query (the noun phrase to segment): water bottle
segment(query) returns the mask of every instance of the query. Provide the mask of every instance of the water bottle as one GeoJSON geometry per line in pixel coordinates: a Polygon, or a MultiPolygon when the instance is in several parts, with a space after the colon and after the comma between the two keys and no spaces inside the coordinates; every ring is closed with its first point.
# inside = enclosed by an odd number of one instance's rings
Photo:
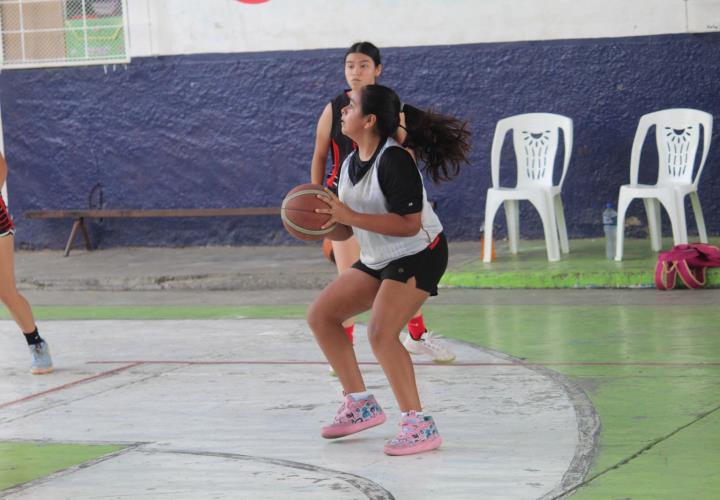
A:
{"type": "Polygon", "coordinates": [[[614,209],[612,203],[607,203],[605,208],[602,214],[602,218],[605,237],[606,251],[606,258],[612,260],[614,259],[616,246],[617,222],[617,213],[614,209]]]}

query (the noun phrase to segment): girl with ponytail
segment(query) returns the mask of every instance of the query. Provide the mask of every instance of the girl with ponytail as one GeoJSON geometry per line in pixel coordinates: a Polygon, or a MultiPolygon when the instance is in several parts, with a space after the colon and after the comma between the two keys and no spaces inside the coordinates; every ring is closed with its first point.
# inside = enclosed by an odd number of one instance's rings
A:
{"type": "MultiPolygon", "coordinates": [[[[387,418],[374,396],[367,391],[352,345],[343,335],[343,321],[369,310],[368,337],[374,354],[383,368],[401,411],[400,433],[385,445],[384,452],[389,455],[407,455],[436,449],[442,442],[433,418],[423,413],[410,357],[399,338],[402,328],[430,295],[437,295],[437,286],[447,266],[448,250],[441,223],[428,202],[421,175],[412,156],[393,138],[400,124],[401,103],[395,91],[380,85],[369,85],[350,92],[348,105],[342,109],[342,133],[354,141],[358,148],[346,158],[340,171],[337,194],[328,188],[322,197],[330,207],[316,211],[331,215],[327,225],[338,223],[350,226],[360,246],[360,258],[321,292],[308,310],[308,322],[319,345],[340,379],[345,399],[332,423],[322,428],[324,438],[336,438],[356,433],[384,422],[387,418]]],[[[468,154],[469,135],[464,124],[452,118],[424,112],[422,117],[408,128],[430,177],[438,181],[449,180],[457,175],[468,154]]]]}
{"type": "MultiPolygon", "coordinates": [[[[354,43],[347,51],[344,58],[344,69],[346,81],[349,88],[337,96],[326,105],[317,123],[315,147],[311,165],[311,182],[325,185],[336,192],[343,162],[356,146],[351,139],[343,135],[341,128],[341,111],[349,102],[348,93],[368,85],[375,84],[383,70],[380,51],[374,44],[366,41],[354,43]],[[326,166],[330,154],[330,171],[326,174],[326,166]]],[[[425,326],[422,310],[418,310],[407,324],[408,334],[403,343],[410,353],[428,355],[435,363],[451,363],[455,358],[455,354],[425,326]]],[[[359,257],[359,247],[356,239],[352,237],[343,241],[324,241],[324,248],[341,273],[350,267],[359,257]]],[[[410,119],[409,131],[414,134],[420,130],[421,122],[427,120],[427,114],[406,105],[406,114],[410,119]]],[[[354,318],[348,318],[344,325],[345,333],[351,343],[354,339],[354,318]]],[[[415,154],[427,164],[434,164],[434,151],[416,151],[415,154]]],[[[390,134],[403,143],[406,139],[407,135],[402,125],[390,134]]],[[[418,141],[425,139],[418,134],[418,141]]],[[[401,125],[404,116],[401,112],[401,125]]]]}

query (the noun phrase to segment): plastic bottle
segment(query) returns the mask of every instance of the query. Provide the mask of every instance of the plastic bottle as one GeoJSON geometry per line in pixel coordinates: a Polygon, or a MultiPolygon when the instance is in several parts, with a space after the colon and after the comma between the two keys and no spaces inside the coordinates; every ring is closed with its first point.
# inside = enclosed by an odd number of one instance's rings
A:
{"type": "Polygon", "coordinates": [[[614,209],[612,203],[607,203],[602,215],[602,219],[605,237],[606,251],[606,259],[614,260],[616,247],[617,223],[617,213],[614,209]]]}

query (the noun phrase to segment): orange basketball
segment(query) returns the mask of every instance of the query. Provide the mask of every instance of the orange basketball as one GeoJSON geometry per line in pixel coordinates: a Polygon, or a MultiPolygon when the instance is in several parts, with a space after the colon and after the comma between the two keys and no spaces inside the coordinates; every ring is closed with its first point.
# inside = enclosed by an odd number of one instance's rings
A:
{"type": "Polygon", "coordinates": [[[323,187],[316,184],[307,183],[294,187],[285,197],[281,206],[281,216],[283,224],[291,235],[299,239],[309,241],[321,240],[335,229],[335,224],[325,229],[320,229],[330,218],[329,214],[315,213],[316,208],[328,208],[327,204],[316,196],[324,193],[323,187]]]}

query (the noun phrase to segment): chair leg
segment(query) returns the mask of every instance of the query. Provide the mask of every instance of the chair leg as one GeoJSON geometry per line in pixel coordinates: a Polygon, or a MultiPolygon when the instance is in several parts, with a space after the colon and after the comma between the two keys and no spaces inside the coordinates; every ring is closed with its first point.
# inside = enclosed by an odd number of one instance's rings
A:
{"type": "Polygon", "coordinates": [[[500,204],[500,200],[497,200],[488,190],[485,209],[484,232],[483,255],[483,262],[488,263],[492,261],[493,224],[495,216],[500,204]]]}
{"type": "Polygon", "coordinates": [[[702,243],[708,243],[707,233],[704,218],[701,206],[697,192],[691,192],[689,194],[695,218],[698,231],[699,238],[702,243]]]}
{"type": "Polygon", "coordinates": [[[672,193],[671,195],[667,196],[666,207],[671,222],[674,242],[675,245],[688,243],[685,211],[684,202],[684,195],[672,193]]]}
{"type": "Polygon", "coordinates": [[[559,194],[554,197],[554,205],[556,221],[558,232],[561,252],[566,254],[569,253],[569,243],[563,205],[560,195],[559,194]]]}
{"type": "Polygon", "coordinates": [[[626,211],[633,198],[628,196],[622,185],[619,194],[618,205],[617,227],[616,242],[615,261],[622,261],[624,245],[624,231],[626,211]]]}
{"type": "Polygon", "coordinates": [[[518,200],[505,200],[503,204],[504,206],[507,226],[509,246],[511,254],[518,254],[519,226],[519,204],[518,200]]]}
{"type": "Polygon", "coordinates": [[[643,201],[647,216],[649,233],[651,241],[651,247],[653,251],[658,252],[662,249],[662,244],[661,240],[662,232],[662,226],[660,208],[659,202],[653,198],[643,198],[643,201]]]}
{"type": "Polygon", "coordinates": [[[550,195],[541,195],[528,200],[534,205],[542,220],[546,244],[547,255],[550,262],[555,262],[560,260],[560,255],[558,237],[558,232],[555,215],[553,213],[553,202],[550,195]]]}

